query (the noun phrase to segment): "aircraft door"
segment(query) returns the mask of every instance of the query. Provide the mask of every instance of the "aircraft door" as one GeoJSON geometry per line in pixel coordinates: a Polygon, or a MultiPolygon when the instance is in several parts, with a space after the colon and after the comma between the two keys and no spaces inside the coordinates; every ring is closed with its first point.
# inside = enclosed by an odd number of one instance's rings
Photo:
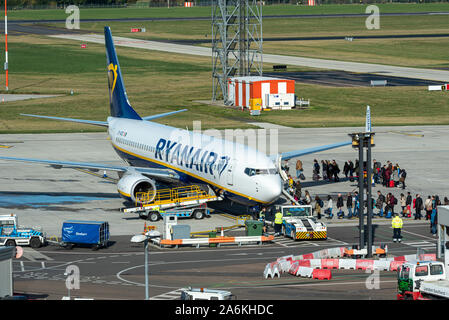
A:
{"type": "Polygon", "coordinates": [[[227,172],[226,176],[227,174],[226,180],[227,178],[227,184],[231,186],[233,185],[234,181],[234,160],[232,160],[229,165],[226,171],[227,172]]]}

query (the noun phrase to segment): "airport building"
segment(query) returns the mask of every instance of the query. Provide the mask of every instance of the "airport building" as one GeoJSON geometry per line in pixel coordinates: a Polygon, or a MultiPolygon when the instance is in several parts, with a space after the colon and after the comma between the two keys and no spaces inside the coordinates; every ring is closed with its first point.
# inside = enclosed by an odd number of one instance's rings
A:
{"type": "Polygon", "coordinates": [[[286,79],[255,76],[245,76],[243,77],[233,77],[228,80],[228,88],[229,100],[232,101],[234,106],[244,108],[252,109],[254,105],[259,104],[262,109],[268,108],[275,109],[290,109],[295,106],[295,81],[286,79]]]}

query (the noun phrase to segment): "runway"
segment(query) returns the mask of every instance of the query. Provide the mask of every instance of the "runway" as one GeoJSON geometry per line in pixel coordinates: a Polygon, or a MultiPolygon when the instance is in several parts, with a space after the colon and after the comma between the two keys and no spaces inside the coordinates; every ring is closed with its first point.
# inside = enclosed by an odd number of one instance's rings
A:
{"type": "MultiPolygon", "coordinates": [[[[300,57],[270,54],[263,54],[262,58],[264,63],[282,64],[296,66],[333,70],[338,70],[350,72],[369,73],[378,75],[400,77],[422,79],[436,81],[447,82],[449,78],[449,71],[430,69],[402,67],[387,65],[364,63],[300,57]]],[[[211,48],[189,45],[185,45],[155,41],[143,40],[121,37],[114,37],[115,46],[120,46],[182,54],[203,56],[208,57],[212,57],[212,52],[211,48]]],[[[104,36],[93,34],[61,34],[50,36],[55,38],[104,44],[104,36]]]]}

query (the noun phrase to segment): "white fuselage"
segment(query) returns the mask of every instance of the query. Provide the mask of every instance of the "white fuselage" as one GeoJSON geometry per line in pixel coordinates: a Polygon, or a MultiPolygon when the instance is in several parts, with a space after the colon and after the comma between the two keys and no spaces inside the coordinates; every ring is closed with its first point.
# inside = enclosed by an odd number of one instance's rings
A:
{"type": "Polygon", "coordinates": [[[278,199],[282,191],[282,181],[272,160],[263,153],[239,143],[218,138],[199,133],[163,125],[147,121],[108,117],[109,135],[113,146],[120,156],[132,166],[145,167],[168,168],[178,172],[181,181],[188,183],[204,183],[223,191],[224,195],[232,200],[245,204],[263,203],[268,204],[278,199]]]}

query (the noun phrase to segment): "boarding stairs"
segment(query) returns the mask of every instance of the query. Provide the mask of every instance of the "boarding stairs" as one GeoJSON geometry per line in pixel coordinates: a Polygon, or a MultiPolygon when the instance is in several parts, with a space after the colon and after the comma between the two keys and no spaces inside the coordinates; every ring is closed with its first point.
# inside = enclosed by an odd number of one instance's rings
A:
{"type": "Polygon", "coordinates": [[[125,208],[121,211],[125,213],[132,213],[156,210],[158,209],[163,210],[179,207],[199,205],[212,201],[219,201],[224,199],[220,196],[218,196],[209,188],[208,193],[196,185],[186,186],[157,190],[155,196],[153,191],[136,193],[136,198],[135,207],[125,208]]]}

